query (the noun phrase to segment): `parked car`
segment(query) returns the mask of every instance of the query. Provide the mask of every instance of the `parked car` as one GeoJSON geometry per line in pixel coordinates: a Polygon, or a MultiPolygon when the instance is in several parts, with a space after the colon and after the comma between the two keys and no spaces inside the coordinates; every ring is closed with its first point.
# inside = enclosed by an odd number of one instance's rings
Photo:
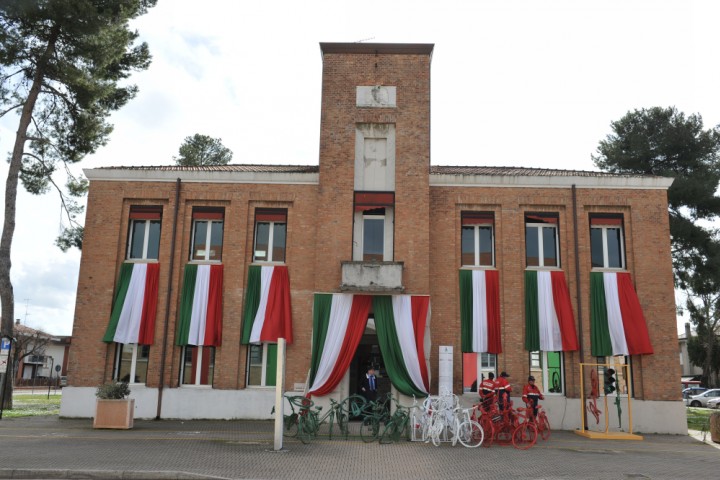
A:
{"type": "Polygon", "coordinates": [[[714,408],[716,409],[720,407],[720,397],[718,397],[708,401],[707,406],[709,408],[714,408]]]}
{"type": "Polygon", "coordinates": [[[682,392],[682,398],[686,400],[693,396],[703,393],[709,389],[705,387],[691,387],[684,389],[682,392]]]}
{"type": "Polygon", "coordinates": [[[689,401],[689,405],[693,407],[706,407],[709,401],[716,398],[720,398],[720,389],[711,389],[701,394],[690,397],[689,401]]]}

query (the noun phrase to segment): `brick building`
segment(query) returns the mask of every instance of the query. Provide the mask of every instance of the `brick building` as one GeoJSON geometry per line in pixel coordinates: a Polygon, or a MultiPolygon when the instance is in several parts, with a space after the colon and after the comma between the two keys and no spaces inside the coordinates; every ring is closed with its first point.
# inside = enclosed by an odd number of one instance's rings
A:
{"type": "Polygon", "coordinates": [[[93,387],[112,378],[130,380],[138,417],[189,418],[268,418],[274,393],[275,349],[270,330],[289,338],[285,389],[314,391],[320,401],[353,393],[368,364],[380,369],[379,390],[438,392],[439,381],[447,382],[469,402],[476,398],[474,382],[490,372],[508,371],[515,393],[520,391],[529,373],[535,375],[546,394],[545,404],[554,427],[572,429],[581,425],[580,363],[627,363],[629,375],[619,368],[618,389],[622,397],[632,396],[636,431],[681,433],[685,427],[681,401],[666,191],[672,179],[578,171],[474,166],[435,166],[430,163],[430,71],[432,44],[321,44],[323,67],[319,166],[234,165],[211,167],[120,167],[85,170],[90,186],[69,373],[61,414],[68,416],[93,416],[93,387]],[[438,346],[452,347],[452,375],[440,378],[438,346]],[[388,327],[397,329],[400,347],[388,340],[388,327]],[[391,365],[390,357],[397,357],[399,347],[406,365],[391,365]],[[133,315],[131,298],[139,298],[133,315]]]}

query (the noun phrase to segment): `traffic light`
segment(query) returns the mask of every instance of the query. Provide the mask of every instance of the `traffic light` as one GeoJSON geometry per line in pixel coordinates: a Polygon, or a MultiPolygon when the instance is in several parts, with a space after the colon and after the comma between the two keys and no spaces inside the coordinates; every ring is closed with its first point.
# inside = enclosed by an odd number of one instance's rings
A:
{"type": "Polygon", "coordinates": [[[613,393],[616,389],[615,385],[616,381],[615,376],[615,370],[611,368],[605,369],[604,380],[604,393],[607,395],[613,393]]]}

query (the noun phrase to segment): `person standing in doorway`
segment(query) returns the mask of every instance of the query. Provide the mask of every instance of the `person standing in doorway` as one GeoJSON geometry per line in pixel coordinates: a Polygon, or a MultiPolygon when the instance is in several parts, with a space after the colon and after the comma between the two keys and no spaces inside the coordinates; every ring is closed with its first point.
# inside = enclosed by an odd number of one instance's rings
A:
{"type": "Polygon", "coordinates": [[[360,385],[361,395],[368,401],[375,401],[377,397],[377,379],[375,375],[375,371],[372,365],[368,367],[367,372],[365,376],[362,380],[360,385]]]}

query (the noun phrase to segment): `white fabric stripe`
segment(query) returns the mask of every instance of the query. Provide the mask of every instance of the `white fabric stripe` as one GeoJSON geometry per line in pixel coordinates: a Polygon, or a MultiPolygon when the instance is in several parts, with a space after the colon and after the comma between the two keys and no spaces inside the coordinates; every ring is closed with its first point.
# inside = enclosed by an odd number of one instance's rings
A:
{"type": "Polygon", "coordinates": [[[412,307],[410,295],[397,295],[392,297],[392,302],[395,327],[399,342],[404,362],[410,378],[413,382],[418,390],[426,392],[420,369],[412,319],[412,307]]]}
{"type": "Polygon", "coordinates": [[[205,335],[210,273],[210,265],[198,265],[197,270],[191,316],[191,320],[188,335],[188,345],[203,345],[205,335]]]}
{"type": "Polygon", "coordinates": [[[473,320],[472,347],[474,352],[487,352],[488,339],[487,318],[486,281],[486,272],[482,270],[473,270],[472,275],[473,305],[473,320]]]}
{"type": "Polygon", "coordinates": [[[327,332],[325,337],[325,341],[314,382],[309,392],[312,392],[323,386],[328,380],[335,366],[344,340],[347,333],[348,323],[353,301],[353,294],[333,294],[327,332]]]}
{"type": "Polygon", "coordinates": [[[427,319],[425,328],[424,343],[424,350],[425,358],[420,361],[425,361],[428,379],[428,389],[432,379],[431,379],[430,356],[432,348],[431,339],[430,325],[431,321],[431,304],[429,301],[428,308],[427,319]]]}
{"type": "Polygon", "coordinates": [[[249,339],[250,343],[259,343],[262,330],[265,320],[268,298],[273,272],[275,267],[271,266],[261,266],[261,275],[260,298],[258,309],[254,318],[252,331],[249,339]]]}
{"type": "Polygon", "coordinates": [[[147,264],[134,264],[130,280],[114,337],[114,342],[125,344],[136,344],[138,340],[144,300],[147,268],[147,264]]]}
{"type": "Polygon", "coordinates": [[[555,308],[553,294],[551,272],[547,271],[537,271],[537,284],[538,290],[537,294],[538,302],[539,329],[540,349],[543,351],[562,351],[562,339],[560,331],[559,322],[555,308]]]}
{"type": "Polygon", "coordinates": [[[608,324],[613,353],[615,355],[629,355],[619,302],[618,288],[617,283],[617,274],[612,272],[604,272],[603,277],[607,312],[608,324]]]}

